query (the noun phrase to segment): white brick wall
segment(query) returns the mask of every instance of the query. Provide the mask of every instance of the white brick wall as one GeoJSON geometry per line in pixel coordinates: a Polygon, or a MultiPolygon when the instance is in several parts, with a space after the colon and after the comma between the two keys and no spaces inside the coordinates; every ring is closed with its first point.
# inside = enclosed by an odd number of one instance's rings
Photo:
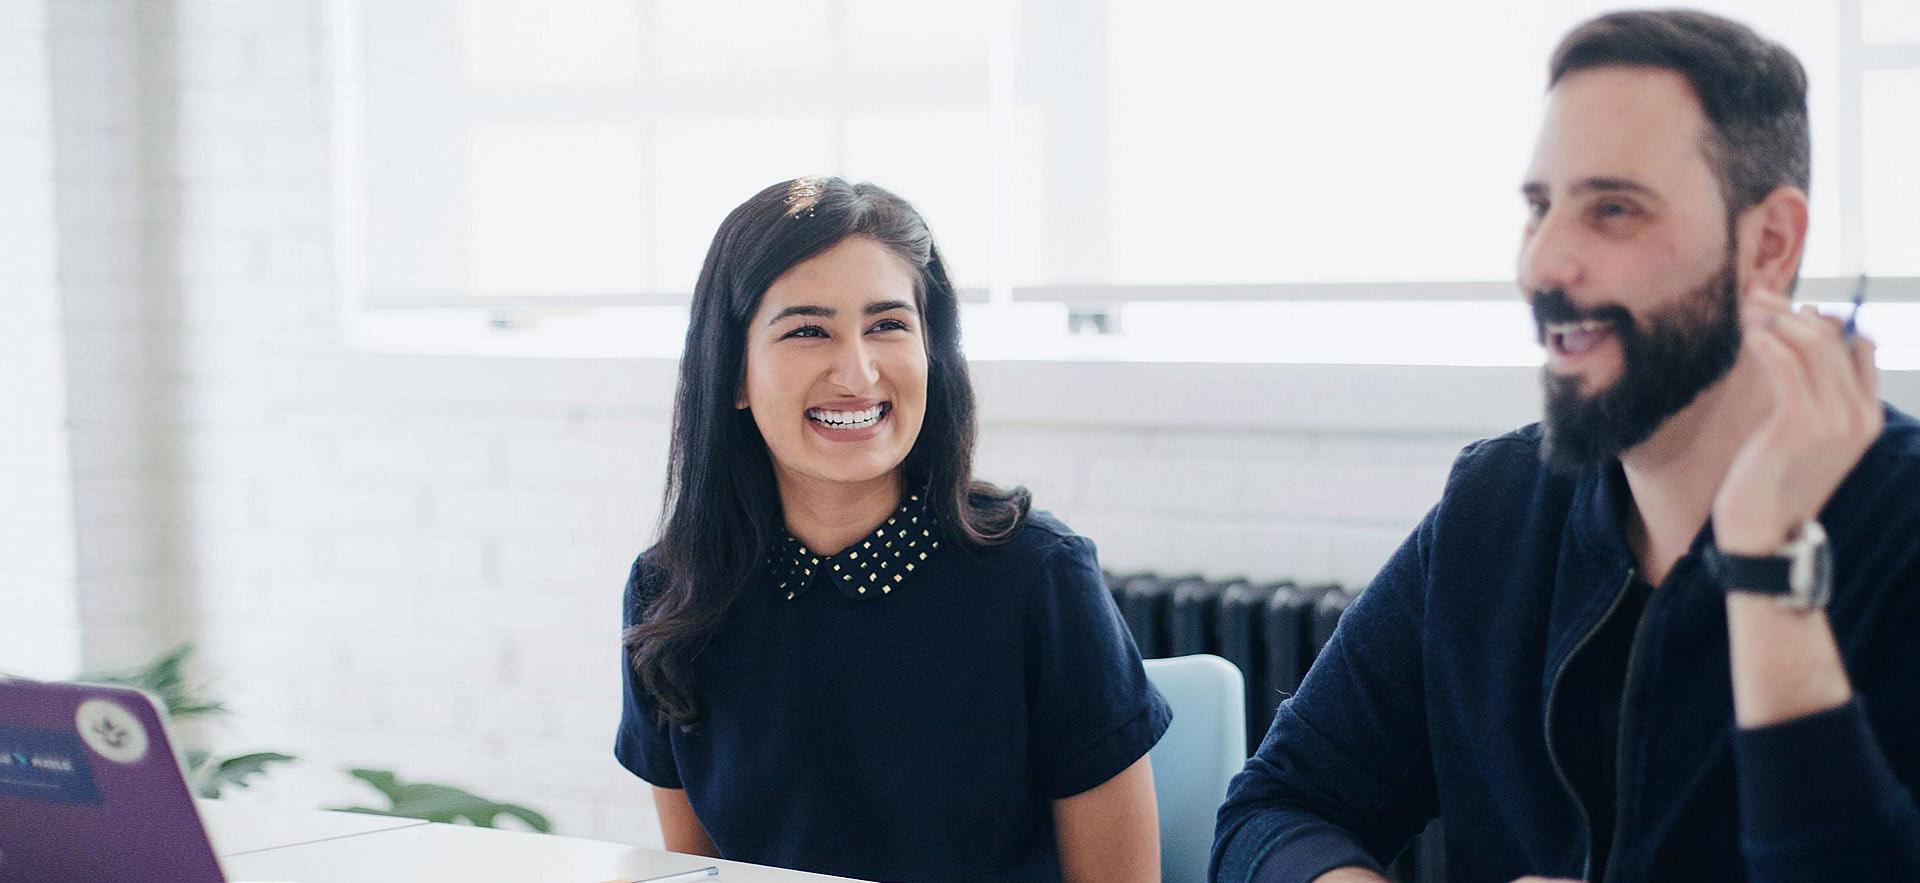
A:
{"type": "MultiPolygon", "coordinates": [[[[453,783],[551,812],[568,834],[657,843],[647,791],[612,762],[619,594],[629,563],[653,530],[661,487],[673,369],[659,363],[392,356],[348,348],[328,269],[326,82],[322,0],[65,1],[51,21],[68,55],[103,46],[112,57],[77,58],[57,81],[6,47],[40,51],[44,2],[0,2],[0,157],[0,231],[0,277],[8,287],[0,376],[52,379],[1,387],[9,446],[0,477],[74,474],[81,555],[49,553],[76,542],[52,481],[49,524],[0,523],[0,586],[40,618],[26,632],[0,620],[0,669],[24,660],[67,659],[82,608],[100,619],[87,638],[91,658],[125,657],[191,634],[236,717],[214,734],[226,749],[284,749],[307,760],[265,785],[257,800],[330,804],[371,799],[336,771],[360,764],[453,783]],[[60,186],[59,224],[44,192],[48,167],[60,186]],[[59,121],[60,163],[52,162],[50,117],[59,121]],[[93,582],[61,593],[83,565],[93,582]],[[54,287],[56,242],[66,271],[54,287]]],[[[1527,419],[1538,393],[1523,371],[1300,368],[1222,373],[1188,365],[978,365],[983,422],[978,465],[981,477],[1033,487],[1038,502],[1096,540],[1108,567],[1364,583],[1435,498],[1452,457],[1465,441],[1527,419]]]]}
{"type": "Polygon", "coordinates": [[[40,0],[14,0],[0,5],[0,195],[0,294],[0,452],[0,593],[8,612],[0,621],[0,671],[42,676],[65,675],[81,662],[82,613],[76,588],[72,491],[71,439],[66,420],[66,369],[61,327],[63,317],[56,280],[57,230],[52,175],[54,147],[46,4],[40,0]]]}

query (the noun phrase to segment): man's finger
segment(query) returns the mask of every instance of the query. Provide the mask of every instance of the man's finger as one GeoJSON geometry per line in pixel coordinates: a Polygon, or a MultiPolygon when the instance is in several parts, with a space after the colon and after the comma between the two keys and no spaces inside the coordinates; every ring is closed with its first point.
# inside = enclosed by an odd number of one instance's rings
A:
{"type": "Polygon", "coordinates": [[[1791,305],[1785,296],[1757,288],[1748,292],[1741,302],[1739,319],[1744,331],[1762,326],[1773,316],[1787,315],[1791,313],[1791,305]]]}
{"type": "Polygon", "coordinates": [[[1815,413],[1813,399],[1806,373],[1793,349],[1783,342],[1775,328],[1762,328],[1747,336],[1746,345],[1759,363],[1772,391],[1775,418],[1794,426],[1802,425],[1815,413]]]}
{"type": "Polygon", "coordinates": [[[1780,340],[1793,350],[1815,404],[1829,417],[1850,416],[1861,395],[1861,390],[1852,381],[1854,371],[1846,348],[1842,343],[1838,328],[1831,325],[1816,311],[1807,308],[1795,315],[1784,317],[1776,322],[1774,328],[1780,340]]]}
{"type": "Polygon", "coordinates": [[[1877,345],[1873,340],[1864,336],[1856,336],[1850,343],[1850,353],[1854,375],[1866,399],[1865,403],[1876,416],[1881,411],[1880,398],[1880,374],[1876,363],[1877,345]]]}

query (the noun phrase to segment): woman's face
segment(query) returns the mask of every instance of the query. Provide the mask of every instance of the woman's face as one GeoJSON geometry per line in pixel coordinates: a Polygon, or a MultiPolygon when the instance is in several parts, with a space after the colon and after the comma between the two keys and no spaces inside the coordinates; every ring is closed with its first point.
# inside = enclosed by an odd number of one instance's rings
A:
{"type": "Polygon", "coordinates": [[[862,483],[887,476],[901,465],[914,444],[925,416],[928,373],[927,348],[915,297],[916,271],[907,261],[874,240],[856,235],[789,269],[769,286],[747,330],[746,377],[738,405],[749,409],[783,480],[799,476],[825,482],[862,483]]]}

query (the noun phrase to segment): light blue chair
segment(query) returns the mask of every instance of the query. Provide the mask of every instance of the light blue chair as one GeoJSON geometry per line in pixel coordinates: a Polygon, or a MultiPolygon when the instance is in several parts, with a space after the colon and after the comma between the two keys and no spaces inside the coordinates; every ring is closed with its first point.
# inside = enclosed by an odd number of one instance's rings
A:
{"type": "Polygon", "coordinates": [[[1146,674],[1173,709],[1173,722],[1151,754],[1161,836],[1162,883],[1205,883],[1217,811],[1224,801],[1229,780],[1241,770],[1247,758],[1243,676],[1237,667],[1221,657],[1203,654],[1173,658],[1144,660],[1146,674]]]}

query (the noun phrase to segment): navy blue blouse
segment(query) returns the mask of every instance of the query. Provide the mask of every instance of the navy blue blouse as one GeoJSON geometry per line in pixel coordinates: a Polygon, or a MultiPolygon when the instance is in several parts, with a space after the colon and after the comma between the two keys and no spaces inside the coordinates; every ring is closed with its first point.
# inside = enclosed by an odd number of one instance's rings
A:
{"type": "MultiPolygon", "coordinates": [[[[691,728],[662,724],[627,664],[616,756],[633,773],[656,786],[686,789],[692,807],[724,858],[873,880],[1059,880],[1050,802],[1102,784],[1145,755],[1167,729],[1172,713],[1145,676],[1137,650],[1102,580],[1093,544],[1045,513],[1036,513],[1009,543],[980,550],[945,540],[916,496],[865,539],[834,556],[820,556],[789,536],[772,557],[765,584],[744,594],[696,665],[707,717],[691,728]]],[[[626,592],[625,622],[632,625],[661,579],[649,553],[635,563],[626,592]]]]}

